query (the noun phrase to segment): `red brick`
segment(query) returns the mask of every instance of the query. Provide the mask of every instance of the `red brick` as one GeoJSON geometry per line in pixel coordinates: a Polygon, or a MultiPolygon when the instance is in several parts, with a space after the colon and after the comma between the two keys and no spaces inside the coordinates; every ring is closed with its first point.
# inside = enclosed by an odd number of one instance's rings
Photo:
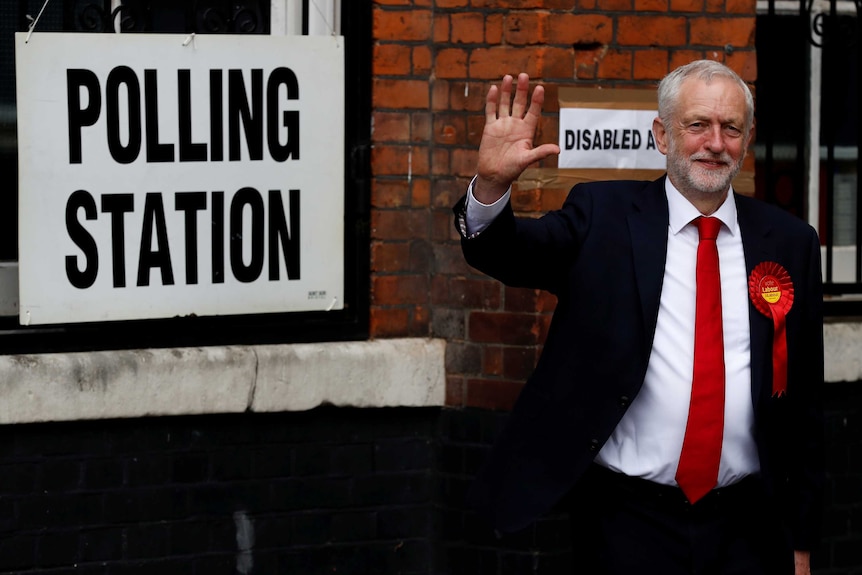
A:
{"type": "Polygon", "coordinates": [[[439,114],[434,118],[433,135],[434,142],[438,144],[449,145],[464,145],[467,143],[466,126],[466,116],[459,114],[439,114]]]}
{"type": "Polygon", "coordinates": [[[541,194],[539,190],[535,189],[521,189],[520,187],[513,190],[511,198],[512,207],[515,212],[522,213],[534,213],[539,211],[541,206],[540,198],[541,194]]]}
{"type": "Polygon", "coordinates": [[[374,275],[372,279],[371,297],[373,305],[390,305],[419,304],[427,302],[429,295],[429,281],[426,275],[374,275]]]}
{"type": "Polygon", "coordinates": [[[460,243],[449,242],[451,243],[439,244],[434,245],[434,259],[433,268],[436,273],[443,273],[467,276],[472,270],[465,260],[461,250],[460,243]]]}
{"type": "Polygon", "coordinates": [[[447,81],[437,79],[432,83],[431,90],[431,109],[435,111],[450,109],[450,101],[449,97],[450,91],[450,83],[447,81]]]}
{"type": "Polygon", "coordinates": [[[432,150],[431,169],[431,174],[437,176],[444,176],[449,175],[452,173],[450,165],[450,150],[443,147],[436,147],[432,150]]]}
{"type": "Polygon", "coordinates": [[[725,11],[729,14],[741,14],[756,15],[756,0],[726,0],[725,11]]]}
{"type": "Polygon", "coordinates": [[[371,248],[371,268],[372,272],[399,272],[408,270],[410,255],[410,245],[404,242],[397,243],[387,242],[373,242],[371,248]]]}
{"type": "Polygon", "coordinates": [[[434,20],[433,41],[437,44],[442,44],[450,42],[450,31],[451,29],[450,18],[448,14],[435,14],[434,20]]]}
{"type": "Polygon", "coordinates": [[[479,310],[470,312],[469,321],[469,336],[472,341],[486,343],[502,343],[516,345],[532,345],[539,342],[540,327],[535,314],[517,313],[487,312],[479,310]]]}
{"type": "Polygon", "coordinates": [[[502,43],[504,25],[505,19],[502,14],[491,14],[486,17],[484,31],[484,42],[490,45],[497,45],[502,43]]]}
{"type": "Polygon", "coordinates": [[[506,311],[519,312],[536,312],[537,301],[541,290],[522,288],[504,287],[505,304],[504,308],[506,311]]]}
{"type": "Polygon", "coordinates": [[[754,46],[755,32],[755,17],[722,18],[707,17],[691,18],[689,25],[690,29],[691,43],[695,45],[722,46],[729,45],[737,48],[754,46]]]}
{"type": "Polygon", "coordinates": [[[735,51],[726,57],[725,63],[740,75],[740,77],[751,85],[756,81],[758,72],[757,63],[756,52],[751,49],[746,51],[735,51]]]}
{"type": "Polygon", "coordinates": [[[685,50],[678,50],[672,51],[670,55],[669,70],[673,70],[679,67],[699,59],[704,59],[703,51],[683,49],[685,50]]]}
{"type": "Polygon", "coordinates": [[[408,335],[411,337],[430,337],[430,313],[427,307],[419,305],[414,308],[408,329],[408,335]]]}
{"type": "Polygon", "coordinates": [[[595,79],[598,77],[598,62],[604,58],[608,51],[608,47],[584,48],[580,48],[576,47],[574,52],[575,64],[575,78],[584,80],[595,79]]]}
{"type": "Polygon", "coordinates": [[[401,45],[395,44],[376,44],[373,49],[372,71],[374,75],[408,75],[411,71],[410,53],[401,45]]]}
{"type": "Polygon", "coordinates": [[[412,52],[412,71],[414,75],[426,75],[430,74],[433,67],[433,61],[431,51],[428,46],[416,46],[412,52]]]}
{"type": "Polygon", "coordinates": [[[472,0],[471,5],[476,8],[483,8],[504,9],[502,8],[515,9],[544,8],[547,0],[472,0]]]}
{"type": "MultiPolygon", "coordinates": [[[[534,141],[537,143],[559,143],[559,120],[557,116],[553,117],[543,116],[539,123],[534,141]]],[[[558,163],[558,159],[556,155],[551,155],[542,162],[542,166],[547,167],[557,167],[558,163]]],[[[556,98],[552,107],[558,108],[556,98]]]]}
{"type": "Polygon", "coordinates": [[[393,240],[402,240],[427,237],[429,219],[427,210],[403,210],[373,210],[371,214],[371,235],[372,239],[393,240]]]}
{"type": "Polygon", "coordinates": [[[604,79],[631,79],[632,71],[632,56],[631,52],[626,51],[608,50],[598,62],[597,73],[598,77],[604,79]]]}
{"type": "Polygon", "coordinates": [[[379,208],[396,208],[410,205],[410,187],[407,181],[403,179],[389,180],[376,179],[372,181],[371,192],[371,206],[379,208]]]}
{"type": "Polygon", "coordinates": [[[410,124],[411,118],[409,114],[401,112],[385,112],[375,111],[372,118],[373,123],[372,140],[376,142],[404,142],[408,141],[410,134],[410,124]]]}
{"type": "Polygon", "coordinates": [[[613,19],[605,14],[576,13],[574,14],[553,14],[552,23],[548,31],[548,42],[552,44],[571,44],[569,45],[599,43],[606,44],[611,42],[613,37],[613,19]]]}
{"type": "Polygon", "coordinates": [[[497,81],[506,73],[514,75],[524,71],[532,77],[538,77],[538,58],[535,50],[526,48],[522,49],[504,46],[497,47],[476,49],[470,54],[469,69],[471,78],[490,79],[497,81]]]}
{"type": "Polygon", "coordinates": [[[633,79],[640,80],[660,80],[669,72],[668,67],[668,63],[669,55],[667,50],[652,49],[638,51],[634,53],[634,64],[633,79]]]}
{"type": "Polygon", "coordinates": [[[545,47],[540,52],[540,76],[546,78],[562,78],[567,80],[573,78],[574,74],[574,50],[570,48],[565,48],[545,47]]]}
{"type": "Polygon", "coordinates": [[[469,0],[434,0],[434,5],[438,8],[458,8],[465,7],[469,5],[469,0]]]}
{"type": "MultiPolygon", "coordinates": [[[[374,146],[371,156],[375,174],[380,176],[387,175],[407,175],[415,170],[415,161],[414,146],[385,144],[379,144],[374,146]]],[[[428,173],[426,172],[417,172],[418,173],[428,173]]]]}
{"type": "Polygon", "coordinates": [[[540,291],[536,307],[537,311],[541,313],[552,313],[556,309],[557,299],[554,295],[549,292],[544,291],[540,291]]]}
{"type": "Polygon", "coordinates": [[[597,0],[596,6],[601,11],[607,12],[620,11],[631,11],[633,7],[633,0],[597,0]]]}
{"type": "Polygon", "coordinates": [[[635,4],[634,8],[636,12],[664,12],[668,11],[668,0],[635,0],[635,4]]]}
{"type": "Polygon", "coordinates": [[[503,363],[504,354],[502,346],[485,345],[487,346],[482,346],[483,353],[482,360],[482,374],[498,376],[503,375],[504,368],[503,363]]]}
{"type": "Polygon", "coordinates": [[[538,356],[536,347],[528,347],[515,346],[504,348],[503,357],[503,371],[502,376],[508,380],[517,380],[522,381],[526,380],[535,368],[538,356]]]}
{"type": "Polygon", "coordinates": [[[467,137],[466,144],[470,147],[478,149],[484,129],[485,123],[485,119],[484,115],[472,115],[467,118],[467,137]]]}
{"type": "Polygon", "coordinates": [[[461,306],[468,308],[479,308],[487,310],[499,309],[502,299],[501,293],[503,288],[499,282],[490,278],[474,279],[463,277],[452,277],[448,281],[446,304],[461,306]]]}
{"type": "Polygon", "coordinates": [[[542,191],[542,200],[540,208],[543,212],[561,208],[569,192],[569,188],[555,187],[551,188],[544,188],[542,191]]]}
{"type": "Polygon", "coordinates": [[[446,379],[446,387],[445,404],[450,407],[464,407],[466,400],[466,383],[464,378],[460,376],[448,375],[446,379]]]}
{"type": "Polygon", "coordinates": [[[453,241],[458,239],[457,233],[454,226],[451,211],[435,210],[432,214],[432,224],[431,239],[434,241],[453,241]]]}
{"type": "Polygon", "coordinates": [[[411,196],[411,205],[415,208],[426,207],[430,206],[430,181],[426,178],[415,178],[412,183],[411,196]]]}
{"type": "Polygon", "coordinates": [[[374,9],[373,14],[373,37],[378,40],[390,40],[403,42],[408,41],[427,41],[431,39],[432,21],[432,12],[428,10],[390,10],[374,9]]]}
{"type": "Polygon", "coordinates": [[[466,406],[494,410],[511,410],[523,386],[523,382],[517,381],[471,379],[467,381],[466,406]]]}
{"type": "Polygon", "coordinates": [[[386,309],[372,306],[370,310],[369,319],[369,329],[371,337],[398,337],[407,336],[409,331],[410,312],[404,308],[392,308],[386,309]]]}
{"type": "Polygon", "coordinates": [[[431,194],[431,205],[437,208],[447,209],[454,205],[456,201],[462,197],[466,191],[468,183],[464,183],[466,179],[445,179],[439,178],[434,181],[431,194]]]}
{"type": "Polygon", "coordinates": [[[427,112],[415,112],[411,114],[411,118],[410,141],[418,143],[427,143],[431,140],[432,128],[432,115],[427,112]]]}
{"type": "Polygon", "coordinates": [[[703,12],[705,8],[705,0],[670,0],[670,10],[673,12],[689,12],[694,13],[699,12],[703,12]]]}
{"type": "Polygon", "coordinates": [[[525,12],[519,12],[510,12],[506,17],[504,23],[504,41],[509,44],[517,46],[522,46],[536,44],[545,44],[546,40],[545,30],[547,13],[535,11],[525,12]]]}
{"type": "Polygon", "coordinates": [[[470,149],[456,149],[452,151],[451,162],[451,174],[464,177],[472,178],[476,173],[478,150],[470,149]]]}
{"type": "MultiPolygon", "coordinates": [[[[448,86],[449,93],[448,98],[450,105],[451,111],[458,111],[463,110],[477,112],[481,112],[484,120],[484,111],[487,92],[490,86],[486,84],[475,82],[450,82],[448,86]]],[[[497,79],[498,83],[502,77],[502,73],[497,79]]]]}
{"type": "Polygon", "coordinates": [[[451,28],[451,41],[456,44],[475,44],[482,43],[484,39],[484,15],[480,13],[474,13],[466,12],[452,14],[450,18],[451,28]]]}
{"type": "Polygon", "coordinates": [[[686,18],[682,17],[660,16],[620,16],[618,19],[617,40],[621,46],[678,46],[686,44],[686,18]]]}
{"type": "Polygon", "coordinates": [[[420,80],[399,80],[375,78],[373,82],[372,98],[374,108],[415,109],[428,109],[430,99],[428,82],[420,80]]]}
{"type": "Polygon", "coordinates": [[[438,51],[435,60],[435,69],[437,77],[447,79],[453,79],[466,78],[468,74],[467,71],[467,65],[468,55],[466,51],[462,49],[451,48],[449,49],[442,49],[438,51]]]}

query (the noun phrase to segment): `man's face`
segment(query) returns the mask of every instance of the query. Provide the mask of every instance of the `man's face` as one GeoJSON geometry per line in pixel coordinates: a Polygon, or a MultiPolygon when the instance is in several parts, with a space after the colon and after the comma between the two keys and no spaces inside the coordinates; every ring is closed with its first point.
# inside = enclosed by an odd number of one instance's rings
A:
{"type": "Polygon", "coordinates": [[[749,140],[748,128],[745,124],[746,112],[745,98],[740,87],[729,79],[718,77],[708,84],[698,79],[688,79],[682,84],[677,105],[668,126],[658,119],[653,123],[659,150],[667,155],[668,176],[673,184],[683,193],[714,194],[727,192],[732,180],[740,171],[749,140]]]}

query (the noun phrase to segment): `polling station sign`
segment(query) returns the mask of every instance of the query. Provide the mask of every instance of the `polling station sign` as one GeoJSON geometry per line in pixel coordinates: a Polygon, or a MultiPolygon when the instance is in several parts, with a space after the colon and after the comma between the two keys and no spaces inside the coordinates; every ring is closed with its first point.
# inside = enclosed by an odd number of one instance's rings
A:
{"type": "Polygon", "coordinates": [[[558,161],[559,168],[640,169],[665,169],[666,157],[658,151],[652,130],[653,119],[658,115],[655,92],[651,90],[619,89],[561,88],[559,96],[560,103],[559,122],[559,144],[561,151],[558,161]]]}
{"type": "Polygon", "coordinates": [[[19,262],[20,322],[25,325],[177,317],[330,310],[343,308],[344,124],[343,37],[35,33],[15,35],[19,166],[19,262]]]}

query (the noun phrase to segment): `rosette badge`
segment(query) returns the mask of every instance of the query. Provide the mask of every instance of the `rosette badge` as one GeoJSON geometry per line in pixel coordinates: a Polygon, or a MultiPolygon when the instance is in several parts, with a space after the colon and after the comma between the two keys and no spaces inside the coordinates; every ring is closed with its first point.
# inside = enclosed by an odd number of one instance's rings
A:
{"type": "Polygon", "coordinates": [[[773,396],[780,396],[786,393],[787,379],[786,315],[792,307],[794,296],[794,290],[792,281],[786,269],[778,263],[772,262],[762,262],[755,267],[749,278],[749,291],[752,302],[759,311],[767,317],[772,319],[774,328],[773,343],[773,396]]]}

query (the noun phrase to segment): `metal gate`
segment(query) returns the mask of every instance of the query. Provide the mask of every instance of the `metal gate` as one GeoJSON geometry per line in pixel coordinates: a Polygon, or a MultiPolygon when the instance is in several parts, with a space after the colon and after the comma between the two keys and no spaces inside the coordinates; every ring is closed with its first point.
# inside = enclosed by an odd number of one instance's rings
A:
{"type": "Polygon", "coordinates": [[[859,201],[860,143],[862,139],[862,117],[860,113],[859,72],[862,65],[859,10],[862,0],[769,0],[758,3],[757,38],[758,63],[756,133],[757,195],[802,217],[818,229],[821,238],[826,312],[831,315],[859,314],[862,309],[862,205],[859,201]]]}

